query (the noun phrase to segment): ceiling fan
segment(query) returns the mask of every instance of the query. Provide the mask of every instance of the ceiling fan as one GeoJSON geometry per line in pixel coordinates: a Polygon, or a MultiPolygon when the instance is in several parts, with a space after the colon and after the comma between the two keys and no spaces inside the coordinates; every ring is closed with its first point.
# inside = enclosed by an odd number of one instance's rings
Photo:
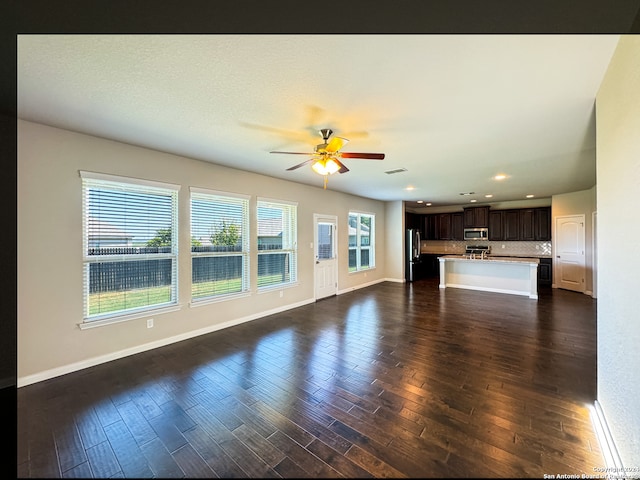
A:
{"type": "Polygon", "coordinates": [[[312,169],[317,173],[324,176],[324,188],[326,189],[328,179],[328,175],[336,173],[345,173],[350,170],[339,160],[342,158],[354,158],[372,160],[382,160],[386,157],[384,153],[363,153],[341,152],[340,149],[350,141],[342,137],[334,137],[329,139],[333,132],[330,128],[320,129],[319,133],[322,137],[323,143],[316,145],[313,152],[300,152],[272,151],[269,153],[303,155],[311,155],[311,158],[291,167],[286,170],[290,171],[299,168],[307,164],[311,163],[312,169]]]}

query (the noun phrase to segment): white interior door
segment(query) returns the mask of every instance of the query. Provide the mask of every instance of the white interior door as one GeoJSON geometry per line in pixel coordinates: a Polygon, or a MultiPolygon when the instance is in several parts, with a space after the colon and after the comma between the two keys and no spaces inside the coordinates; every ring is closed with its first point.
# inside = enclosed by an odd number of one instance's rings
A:
{"type": "Polygon", "coordinates": [[[337,251],[336,247],[337,239],[337,217],[314,214],[315,233],[314,236],[315,258],[315,266],[314,270],[315,278],[315,300],[337,294],[337,251]]]}
{"type": "Polygon", "coordinates": [[[555,272],[554,276],[556,286],[560,288],[582,292],[584,293],[585,289],[585,219],[584,215],[574,215],[572,216],[566,216],[556,217],[555,238],[555,272]]]}

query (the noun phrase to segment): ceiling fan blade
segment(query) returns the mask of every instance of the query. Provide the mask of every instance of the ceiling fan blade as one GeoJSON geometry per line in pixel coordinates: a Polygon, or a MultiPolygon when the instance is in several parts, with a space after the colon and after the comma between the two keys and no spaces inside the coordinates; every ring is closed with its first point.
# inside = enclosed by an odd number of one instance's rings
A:
{"type": "Polygon", "coordinates": [[[361,153],[345,152],[341,152],[340,154],[342,158],[356,158],[374,160],[382,160],[386,157],[384,153],[361,153]]]}
{"type": "Polygon", "coordinates": [[[340,168],[338,171],[340,174],[348,172],[349,170],[344,164],[337,159],[338,158],[333,157],[333,160],[337,163],[340,168]]]}
{"type": "Polygon", "coordinates": [[[303,166],[315,160],[314,158],[311,158],[307,160],[299,164],[298,164],[286,169],[288,171],[294,170],[303,166]]]}
{"type": "Polygon", "coordinates": [[[328,143],[325,149],[326,151],[330,153],[334,153],[338,151],[345,145],[349,142],[349,140],[345,138],[341,137],[333,137],[328,143]]]}
{"type": "Polygon", "coordinates": [[[281,154],[285,154],[304,155],[313,155],[316,153],[312,152],[298,152],[278,151],[270,151],[269,153],[281,154]]]}

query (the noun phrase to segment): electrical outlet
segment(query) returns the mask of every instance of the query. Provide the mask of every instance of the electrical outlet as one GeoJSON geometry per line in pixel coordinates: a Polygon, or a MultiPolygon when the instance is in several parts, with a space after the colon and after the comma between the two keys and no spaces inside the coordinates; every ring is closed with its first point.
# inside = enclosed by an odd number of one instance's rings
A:
{"type": "Polygon", "coordinates": [[[152,328],[154,325],[154,320],[152,317],[151,319],[147,319],[147,328],[152,328]]]}
{"type": "Polygon", "coordinates": [[[503,245],[502,243],[501,248],[504,249],[505,247],[504,243],[503,245]]]}
{"type": "Polygon", "coordinates": [[[279,293],[280,298],[284,297],[283,296],[283,292],[282,289],[279,293]]]}

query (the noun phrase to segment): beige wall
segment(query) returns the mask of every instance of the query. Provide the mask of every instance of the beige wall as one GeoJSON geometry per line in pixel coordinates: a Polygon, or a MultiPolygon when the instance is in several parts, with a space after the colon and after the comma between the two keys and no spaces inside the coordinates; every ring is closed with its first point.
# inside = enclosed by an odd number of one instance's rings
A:
{"type": "MultiPolygon", "coordinates": [[[[552,196],[552,240],[556,238],[556,221],[557,217],[573,215],[584,215],[585,221],[585,265],[586,269],[585,276],[585,294],[593,295],[594,291],[594,286],[593,281],[596,267],[594,264],[593,219],[593,214],[596,210],[596,186],[590,189],[566,194],[556,195],[552,196]]],[[[556,271],[555,254],[554,256],[554,266],[553,279],[557,279],[556,271]]]]}
{"type": "Polygon", "coordinates": [[[388,227],[385,231],[386,257],[386,273],[388,281],[404,282],[404,271],[405,267],[404,256],[404,206],[402,201],[391,201],[386,203],[385,217],[388,227]]]}
{"type": "MultiPolygon", "coordinates": [[[[314,298],[313,213],[335,215],[338,219],[338,293],[344,292],[384,280],[387,275],[386,254],[387,230],[386,203],[219,166],[208,163],[19,120],[18,125],[18,277],[17,367],[18,387],[123,356],[311,302],[314,298]],[[179,311],[153,316],[155,327],[147,329],[146,317],[82,331],[78,326],[82,319],[82,194],[79,170],[141,178],[181,185],[179,200],[180,244],[189,244],[189,186],[249,194],[254,211],[257,196],[298,202],[299,285],[284,289],[282,299],[278,291],[258,294],[254,286],[250,297],[195,307],[189,305],[190,279],[190,251],[184,248],[179,255],[179,311]],[[376,268],[365,273],[348,274],[348,231],[346,223],[349,210],[376,214],[376,268]]],[[[401,217],[392,206],[393,228],[402,232],[401,217]]],[[[255,257],[252,262],[252,286],[257,275],[255,257]]],[[[394,269],[393,276],[403,278],[394,269]]]]}
{"type": "Polygon", "coordinates": [[[638,298],[640,291],[640,222],[636,221],[640,188],[640,35],[622,35],[596,98],[597,146],[597,188],[598,298],[597,363],[598,399],[625,467],[640,468],[640,305],[638,298]]]}

